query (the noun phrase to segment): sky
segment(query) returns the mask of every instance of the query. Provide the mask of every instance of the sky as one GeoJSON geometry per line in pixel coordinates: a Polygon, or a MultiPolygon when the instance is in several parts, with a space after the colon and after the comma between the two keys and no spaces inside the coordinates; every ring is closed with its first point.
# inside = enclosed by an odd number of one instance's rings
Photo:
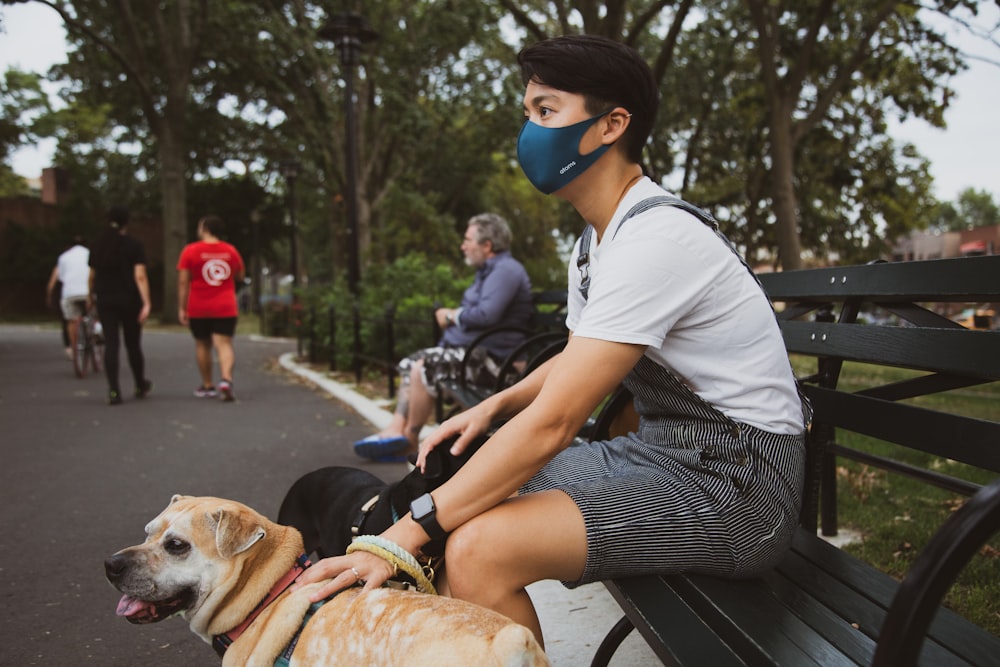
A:
{"type": "MultiPolygon", "coordinates": [[[[960,192],[969,187],[989,192],[1000,203],[1000,133],[997,126],[1000,119],[1000,71],[1000,64],[1000,45],[973,38],[959,29],[949,29],[953,39],[965,52],[986,57],[993,63],[970,60],[970,69],[954,78],[951,84],[956,93],[945,115],[948,128],[943,131],[916,120],[891,124],[890,133],[897,141],[913,143],[921,154],[930,159],[936,197],[943,201],[954,201],[960,192]]],[[[0,8],[2,31],[0,35],[0,73],[14,65],[28,71],[45,72],[52,64],[65,61],[65,33],[58,15],[50,8],[38,3],[29,2],[0,8]]],[[[36,146],[23,149],[13,155],[13,167],[21,176],[38,178],[43,168],[50,166],[55,141],[47,140],[36,146]]],[[[994,30],[993,39],[1000,41],[1000,11],[995,3],[984,0],[976,24],[994,30]]]]}

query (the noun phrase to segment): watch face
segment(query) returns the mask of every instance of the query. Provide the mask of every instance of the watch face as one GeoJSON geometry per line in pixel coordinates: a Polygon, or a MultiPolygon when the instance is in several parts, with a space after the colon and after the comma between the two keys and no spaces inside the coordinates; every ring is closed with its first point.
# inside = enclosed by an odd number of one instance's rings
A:
{"type": "Polygon", "coordinates": [[[413,500],[411,504],[411,512],[415,520],[416,519],[426,516],[434,511],[435,507],[432,498],[430,494],[424,494],[413,500]]]}

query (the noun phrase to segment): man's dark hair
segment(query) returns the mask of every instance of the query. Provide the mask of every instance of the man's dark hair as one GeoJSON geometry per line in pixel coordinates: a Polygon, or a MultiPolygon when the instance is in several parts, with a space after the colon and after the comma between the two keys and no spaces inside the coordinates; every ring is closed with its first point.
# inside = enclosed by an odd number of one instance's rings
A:
{"type": "Polygon", "coordinates": [[[209,215],[201,218],[199,222],[204,230],[213,236],[220,239],[224,233],[225,227],[223,220],[219,216],[213,215],[209,215]]]}
{"type": "Polygon", "coordinates": [[[633,48],[610,39],[593,35],[568,35],[545,40],[524,48],[517,57],[524,86],[532,81],[566,92],[584,95],[586,111],[594,116],[616,106],[624,107],[631,115],[630,124],[624,136],[627,158],[641,165],[641,155],[656,118],[659,101],[657,86],[649,66],[633,48]]]}
{"type": "Polygon", "coordinates": [[[116,224],[119,227],[123,227],[127,225],[130,217],[128,209],[123,206],[117,205],[110,208],[107,215],[109,222],[116,224]]]}

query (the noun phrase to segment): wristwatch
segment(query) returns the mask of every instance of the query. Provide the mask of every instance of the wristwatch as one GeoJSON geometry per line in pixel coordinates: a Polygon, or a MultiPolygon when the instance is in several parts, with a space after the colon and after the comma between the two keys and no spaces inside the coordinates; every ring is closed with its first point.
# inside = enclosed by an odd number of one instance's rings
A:
{"type": "Polygon", "coordinates": [[[439,539],[443,539],[447,537],[447,532],[443,530],[436,518],[436,508],[432,497],[430,493],[425,493],[412,501],[410,505],[411,516],[424,530],[432,540],[439,539]]]}

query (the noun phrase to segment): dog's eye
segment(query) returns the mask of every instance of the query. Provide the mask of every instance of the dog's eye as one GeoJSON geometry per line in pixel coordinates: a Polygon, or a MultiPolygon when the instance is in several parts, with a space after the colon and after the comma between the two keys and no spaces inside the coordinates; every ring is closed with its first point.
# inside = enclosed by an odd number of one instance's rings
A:
{"type": "Polygon", "coordinates": [[[173,539],[168,539],[164,544],[164,549],[169,553],[173,555],[182,555],[186,553],[190,550],[190,545],[186,542],[175,538],[173,539]]]}

